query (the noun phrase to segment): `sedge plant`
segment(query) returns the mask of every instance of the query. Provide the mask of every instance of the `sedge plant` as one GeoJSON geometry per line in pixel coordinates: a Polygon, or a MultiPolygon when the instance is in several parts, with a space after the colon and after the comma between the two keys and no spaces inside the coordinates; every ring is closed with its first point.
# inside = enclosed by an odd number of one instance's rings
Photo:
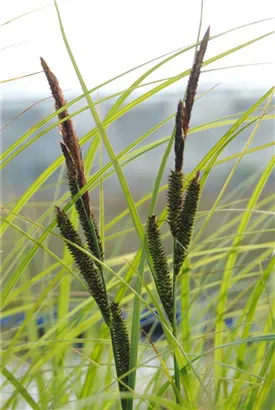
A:
{"type": "MultiPolygon", "coordinates": [[[[84,191],[80,197],[75,203],[81,227],[85,237],[87,246],[90,252],[96,259],[95,261],[82,252],[80,248],[84,249],[84,245],[80,237],[67,214],[58,207],[56,207],[57,221],[57,225],[63,238],[68,241],[67,246],[88,287],[89,291],[95,300],[104,320],[110,332],[117,376],[118,378],[120,391],[127,389],[127,382],[129,367],[130,342],[126,324],[119,304],[109,300],[106,287],[102,262],[104,261],[104,253],[97,223],[91,207],[88,191],[84,191]]],[[[60,131],[62,136],[61,149],[65,159],[69,187],[72,198],[74,198],[86,184],[86,180],[83,161],[81,151],[76,133],[71,119],[67,119],[60,124],[60,131]]],[[[44,59],[41,58],[41,63],[49,84],[55,103],[56,111],[67,105],[56,77],[50,69],[44,59]]],[[[64,119],[69,115],[66,109],[59,114],[60,121],[64,119]]],[[[126,409],[126,404],[125,399],[121,398],[121,403],[122,409],[126,409]]]]}
{"type": "MultiPolygon", "coordinates": [[[[153,275],[158,293],[164,310],[171,325],[174,337],[177,337],[177,303],[176,280],[186,257],[191,238],[200,192],[199,171],[184,190],[183,176],[182,172],[184,149],[201,68],[209,37],[209,30],[208,28],[195,56],[187,88],[185,100],[178,103],[175,125],[175,170],[170,173],[168,188],[168,219],[174,243],[173,249],[173,274],[171,279],[165,252],[163,247],[156,217],[154,214],[149,217],[147,229],[147,237],[149,250],[153,263],[153,275]]],[[[67,246],[87,284],[89,291],[95,300],[110,333],[116,370],[120,391],[127,391],[128,373],[130,369],[130,342],[126,324],[119,304],[109,300],[106,287],[103,267],[104,253],[97,223],[90,202],[88,192],[84,191],[80,197],[74,202],[89,251],[95,260],[91,259],[78,248],[84,249],[84,245],[67,214],[56,206],[57,225],[63,238],[67,241],[67,246]]],[[[68,113],[65,108],[58,116],[62,122],[59,127],[62,136],[61,149],[65,159],[69,187],[72,198],[78,195],[80,191],[86,184],[83,159],[75,130],[71,119],[67,119],[68,113]]],[[[57,111],[65,107],[66,103],[57,79],[42,57],[41,63],[50,87],[57,111]]],[[[180,381],[179,368],[175,354],[174,363],[177,402],[180,402],[180,381]]],[[[122,410],[127,408],[127,401],[121,397],[122,410]]]]}
{"type": "MultiPolygon", "coordinates": [[[[192,235],[195,218],[198,205],[200,192],[199,171],[197,171],[194,177],[189,181],[188,186],[184,186],[183,168],[185,143],[187,136],[201,68],[206,50],[210,32],[210,28],[208,28],[198,50],[196,51],[193,66],[190,75],[184,101],[180,100],[178,104],[175,122],[175,140],[174,144],[175,160],[175,169],[171,171],[168,184],[168,189],[167,218],[173,240],[173,256],[172,261],[173,271],[171,277],[156,218],[154,214],[149,217],[147,230],[147,234],[150,252],[153,262],[155,283],[164,309],[171,325],[173,334],[176,339],[177,335],[177,313],[178,309],[177,300],[177,279],[186,258],[192,235]]],[[[176,356],[174,354],[174,367],[175,381],[177,392],[180,392],[180,374],[176,356]]],[[[184,315],[185,311],[180,313],[184,315]]]]}

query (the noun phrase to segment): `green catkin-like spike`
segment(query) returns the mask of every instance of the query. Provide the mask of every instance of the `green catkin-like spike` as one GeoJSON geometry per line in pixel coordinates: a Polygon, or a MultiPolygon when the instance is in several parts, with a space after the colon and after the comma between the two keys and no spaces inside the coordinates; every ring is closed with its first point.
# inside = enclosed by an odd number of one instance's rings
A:
{"type": "Polygon", "coordinates": [[[177,173],[171,170],[168,182],[167,203],[167,219],[170,226],[170,229],[173,236],[175,239],[178,235],[179,231],[179,226],[182,208],[183,200],[183,173],[177,173]]]}
{"type": "MultiPolygon", "coordinates": [[[[88,215],[85,206],[84,202],[82,197],[76,201],[75,206],[78,212],[79,217],[80,221],[85,237],[87,241],[88,247],[91,253],[100,260],[103,261],[103,249],[101,240],[96,220],[92,210],[88,215]],[[90,224],[93,224],[93,226],[96,238],[96,240],[92,234],[90,224]]],[[[69,188],[73,198],[79,191],[78,181],[77,176],[77,171],[75,163],[68,149],[67,145],[63,142],[60,143],[63,154],[65,158],[67,169],[67,175],[69,183],[69,188]]],[[[95,262],[99,269],[102,269],[100,263],[95,262]]]]}
{"type": "Polygon", "coordinates": [[[187,255],[188,250],[191,240],[195,218],[198,206],[199,200],[200,190],[199,173],[197,173],[195,177],[190,181],[186,190],[184,199],[183,206],[180,218],[179,228],[179,232],[177,238],[177,242],[175,250],[175,268],[176,276],[180,271],[181,267],[187,255]]]}
{"type": "Polygon", "coordinates": [[[161,239],[156,217],[157,216],[153,215],[148,218],[147,233],[148,243],[150,254],[152,258],[155,275],[155,279],[158,293],[168,318],[172,324],[173,318],[173,298],[172,285],[169,271],[166,257],[163,245],[161,239]]]}
{"type": "MultiPolygon", "coordinates": [[[[106,291],[104,287],[99,273],[92,259],[87,255],[69,243],[66,244],[78,267],[88,286],[90,292],[99,307],[104,318],[108,326],[110,323],[110,315],[108,299],[106,291]]],[[[82,248],[83,248],[82,242],[77,232],[65,212],[62,211],[56,206],[57,224],[63,237],[73,243],[82,248]]]]}
{"type": "MultiPolygon", "coordinates": [[[[130,355],[130,345],[129,336],[125,321],[120,307],[117,303],[113,302],[110,305],[112,334],[115,347],[114,351],[117,368],[117,375],[128,386],[128,375],[121,377],[125,374],[128,373],[129,369],[130,355]]],[[[127,388],[123,385],[119,383],[120,390],[127,391],[127,388]]]]}

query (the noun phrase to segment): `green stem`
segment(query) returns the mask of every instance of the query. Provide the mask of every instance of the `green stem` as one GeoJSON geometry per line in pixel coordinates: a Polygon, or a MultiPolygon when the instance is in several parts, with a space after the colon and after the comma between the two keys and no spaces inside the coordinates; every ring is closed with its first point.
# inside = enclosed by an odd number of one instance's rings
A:
{"type": "Polygon", "coordinates": [[[181,275],[181,291],[182,311],[184,314],[182,320],[182,337],[185,348],[185,350],[190,351],[190,347],[189,342],[190,338],[189,317],[190,316],[189,309],[190,306],[189,301],[189,276],[188,267],[186,261],[184,263],[185,266],[184,269],[181,269],[182,274],[181,275]]]}
{"type": "MultiPolygon", "coordinates": [[[[190,341],[189,312],[190,305],[189,296],[190,289],[189,278],[189,274],[188,269],[183,268],[185,269],[181,269],[181,272],[185,271],[184,272],[181,277],[181,311],[183,312],[182,323],[182,340],[184,344],[185,350],[189,352],[191,351],[190,345],[190,341]]],[[[187,373],[186,375],[185,382],[186,384],[185,391],[188,397],[189,403],[194,403],[194,396],[192,390],[190,386],[190,380],[187,373]]],[[[186,260],[183,264],[186,265],[186,260]]]]}
{"type": "MultiPolygon", "coordinates": [[[[175,252],[176,240],[174,237],[173,242],[173,318],[172,329],[175,339],[177,339],[177,276],[175,273],[175,252]]],[[[174,364],[174,376],[176,388],[175,392],[177,403],[182,403],[180,378],[181,372],[176,356],[175,351],[173,356],[174,364]]],[[[184,376],[183,388],[187,399],[188,408],[191,404],[190,397],[189,390],[190,392],[189,385],[189,378],[187,372],[184,376]]],[[[185,316],[185,310],[181,309],[185,316]]],[[[187,319],[188,321],[188,316],[187,319]]]]}
{"type": "MultiPolygon", "coordinates": [[[[177,339],[177,310],[176,289],[176,278],[175,271],[173,268],[173,318],[172,329],[175,339],[177,339]]],[[[177,389],[175,393],[176,395],[176,399],[177,403],[181,403],[180,386],[180,371],[175,351],[174,352],[173,356],[174,366],[175,384],[177,389]]],[[[174,241],[174,246],[175,244],[175,239],[174,241]]]]}

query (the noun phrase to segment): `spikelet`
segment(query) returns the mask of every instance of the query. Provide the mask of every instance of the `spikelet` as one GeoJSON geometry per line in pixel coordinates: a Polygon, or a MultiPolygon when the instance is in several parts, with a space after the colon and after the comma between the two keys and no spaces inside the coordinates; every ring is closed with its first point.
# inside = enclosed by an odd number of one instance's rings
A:
{"type": "Polygon", "coordinates": [[[189,183],[185,193],[184,201],[180,217],[179,229],[177,237],[177,241],[175,251],[175,274],[177,275],[180,271],[182,265],[187,255],[189,245],[190,245],[192,235],[196,212],[198,207],[200,191],[199,174],[198,172],[195,177],[189,183]]]}
{"type": "MultiPolygon", "coordinates": [[[[114,350],[117,372],[117,376],[128,386],[128,375],[123,377],[124,374],[128,373],[129,369],[130,355],[130,345],[129,336],[125,321],[120,307],[117,303],[113,302],[110,305],[112,337],[114,345],[114,350]]],[[[121,391],[127,391],[127,388],[123,384],[119,383],[119,387],[121,391]]]]}
{"type": "MultiPolygon", "coordinates": [[[[110,322],[110,314],[108,300],[106,291],[102,282],[101,276],[92,259],[82,251],[78,249],[70,243],[66,243],[66,244],[78,267],[88,286],[89,291],[95,300],[100,309],[103,316],[108,326],[110,322]]],[[[60,208],[56,207],[57,224],[63,237],[73,243],[82,248],[83,248],[82,242],[78,234],[67,215],[60,208]]]]}
{"type": "Polygon", "coordinates": [[[171,280],[166,257],[163,245],[161,239],[156,217],[157,216],[153,215],[148,217],[147,232],[148,243],[150,254],[152,258],[155,275],[155,279],[158,293],[165,311],[170,322],[172,323],[173,319],[173,296],[171,280]]]}
{"type": "Polygon", "coordinates": [[[167,202],[167,220],[170,226],[170,229],[173,237],[175,238],[178,236],[179,226],[180,219],[183,201],[183,174],[175,172],[171,170],[169,177],[168,183],[167,202]]]}

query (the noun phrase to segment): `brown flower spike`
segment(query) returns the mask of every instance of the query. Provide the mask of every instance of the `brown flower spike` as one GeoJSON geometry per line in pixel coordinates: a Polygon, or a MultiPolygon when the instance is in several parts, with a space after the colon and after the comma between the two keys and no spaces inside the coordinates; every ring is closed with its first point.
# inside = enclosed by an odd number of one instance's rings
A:
{"type": "Polygon", "coordinates": [[[210,26],[206,32],[202,40],[199,48],[195,55],[194,61],[189,78],[186,92],[186,96],[184,101],[180,100],[178,104],[176,116],[175,121],[175,142],[174,146],[175,152],[175,170],[178,174],[182,171],[183,163],[183,159],[185,142],[189,129],[189,125],[193,106],[198,84],[200,74],[204,56],[207,48],[209,38],[210,30],[210,26]]]}
{"type": "Polygon", "coordinates": [[[183,127],[184,135],[186,136],[188,132],[190,119],[193,106],[199,78],[204,57],[207,48],[210,32],[210,28],[209,26],[201,42],[198,50],[195,55],[194,61],[188,82],[186,95],[185,102],[184,107],[185,105],[185,111],[183,127]]]}
{"type": "MultiPolygon", "coordinates": [[[[74,162],[77,170],[77,175],[78,183],[80,190],[86,183],[83,161],[81,152],[76,133],[71,119],[67,119],[60,124],[60,130],[64,143],[66,144],[74,162]]],[[[41,58],[41,64],[47,78],[53,97],[55,101],[55,106],[56,110],[59,110],[67,104],[66,100],[65,100],[61,89],[58,81],[56,77],[50,69],[47,64],[43,58],[41,58]]],[[[90,206],[88,192],[85,192],[82,196],[86,211],[89,216],[90,213],[90,206]]],[[[62,120],[69,116],[67,109],[65,109],[57,115],[61,121],[62,120]]]]}
{"type": "MultiPolygon", "coordinates": [[[[71,119],[65,119],[69,115],[66,109],[58,114],[59,119],[64,121],[60,125],[60,131],[62,135],[61,149],[65,158],[70,191],[73,198],[85,185],[86,183],[83,160],[77,136],[71,119]]],[[[96,220],[90,206],[90,200],[87,190],[82,195],[76,202],[76,208],[78,212],[81,225],[85,235],[89,249],[94,256],[103,262],[103,249],[96,220]]],[[[67,104],[56,77],[49,68],[44,59],[41,57],[41,63],[49,84],[55,103],[56,110],[59,110],[67,104]]],[[[101,266],[98,262],[97,266],[101,269],[101,266]]]]}
{"type": "Polygon", "coordinates": [[[176,240],[175,249],[175,259],[174,263],[176,276],[177,276],[186,257],[192,234],[195,216],[198,205],[200,190],[199,177],[199,173],[192,179],[184,194],[182,167],[183,169],[185,143],[188,131],[193,106],[204,56],[207,48],[210,31],[210,26],[206,32],[195,55],[194,60],[187,87],[185,101],[180,100],[177,107],[177,111],[175,119],[175,140],[174,144],[175,158],[175,171],[171,171],[169,178],[168,185],[167,204],[168,208],[167,213],[167,219],[170,226],[171,233],[176,240]]]}

